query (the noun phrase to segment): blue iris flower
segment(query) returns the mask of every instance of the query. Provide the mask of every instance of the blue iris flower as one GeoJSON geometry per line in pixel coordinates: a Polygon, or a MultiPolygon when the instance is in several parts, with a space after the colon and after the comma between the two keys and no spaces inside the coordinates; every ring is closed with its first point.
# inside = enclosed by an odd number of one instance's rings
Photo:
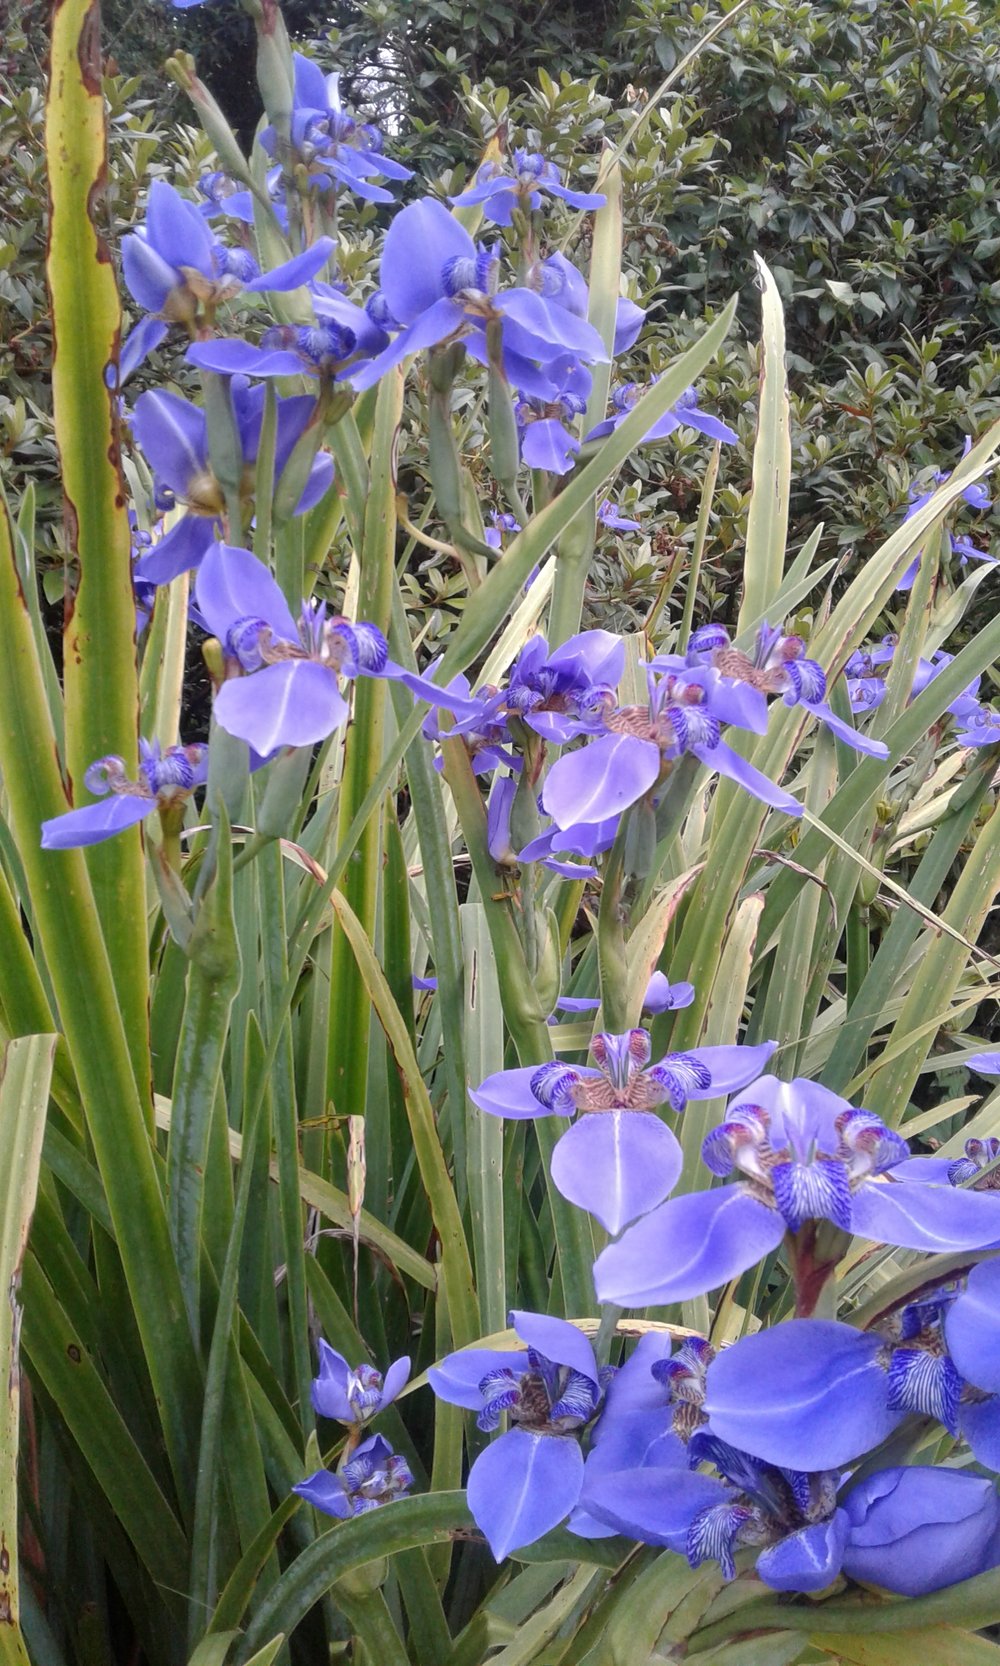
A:
{"type": "MultiPolygon", "coordinates": [[[[694,429],[708,437],[724,443],[737,443],[738,434],[718,418],[700,410],[696,390],[691,387],[684,391],[673,408],[655,421],[643,436],[643,443],[665,438],[682,426],[694,429]]],[[[646,391],[637,384],[629,382],[612,393],[612,415],[597,424],[585,437],[589,442],[598,439],[610,433],[622,423],[646,391]]]]}
{"type": "Polygon", "coordinates": [[[120,377],[123,382],[165,338],[171,322],[192,326],[205,307],[212,309],[242,292],[286,291],[296,289],[320,272],[335,246],[332,237],[321,237],[307,250],[263,275],[247,249],[228,247],[214,238],[199,207],[164,181],[155,180],[150,187],[145,224],[122,240],[122,270],[130,294],[147,315],[134,329],[121,350],[120,377]]]}
{"type": "Polygon", "coordinates": [[[371,1510],[405,1495],[413,1484],[413,1478],[405,1459],[395,1452],[383,1436],[375,1435],[355,1447],[351,1456],[338,1471],[321,1470],[292,1487],[292,1491],[305,1499],[318,1510],[337,1519],[345,1519],[371,1510]]]}
{"type": "Polygon", "coordinates": [[[410,1358],[405,1356],[391,1363],[384,1376],[372,1366],[365,1363],[352,1368],[342,1355],[320,1338],[319,1345],[319,1373],[312,1385],[311,1395],[314,1408],[319,1415],[351,1425],[362,1425],[375,1417],[395,1399],[408,1381],[410,1370],[410,1358]]]}
{"type": "MultiPolygon", "coordinates": [[[[142,583],[164,584],[199,564],[218,535],[226,497],[211,468],[205,410],[165,390],[149,390],[137,399],[131,424],[135,438],[152,467],[158,502],[183,506],[185,511],[172,528],[136,562],[135,576],[142,583]]],[[[244,378],[236,377],[228,388],[244,463],[241,496],[249,503],[252,497],[255,465],[263,421],[265,396],[263,388],[251,389],[244,378]]],[[[315,415],[316,401],[309,395],[278,400],[275,451],[275,481],[278,485],[294,447],[315,415]]],[[[303,514],[317,503],[331,485],[335,466],[328,452],[317,455],[294,513],[303,514]]]]}
{"type": "Polygon", "coordinates": [[[140,740],[140,764],[138,780],[128,778],[123,758],[107,755],[87,767],[83,783],[92,794],[100,795],[99,802],[70,811],[42,823],[41,842],[43,849],[57,850],[91,845],[105,840],[145,819],[155,811],[183,805],[198,786],[207,781],[208,747],[201,744],[161,748],[158,741],[140,740]]]}
{"type": "MultiPolygon", "coordinates": [[[[755,718],[766,694],[781,694],[787,706],[800,705],[814,716],[839,739],[857,751],[882,759],[889,757],[886,745],[859,733],[852,725],[839,718],[824,699],[827,691],[827,675],[817,663],[805,657],[805,642],[798,636],[784,634],[780,628],[764,623],[758,631],[752,657],[734,648],[724,627],[712,624],[693,633],[685,660],[686,665],[709,665],[732,685],[737,698],[746,708],[745,727],[756,728],[755,718]]],[[[674,664],[672,657],[653,660],[654,665],[674,664]]]]}
{"type": "Polygon", "coordinates": [[[910,1155],[905,1141],[878,1118],[819,1085],[800,1078],[788,1083],[766,1075],[730,1102],[725,1121],[707,1135],[702,1148],[703,1161],[717,1177],[740,1176],[733,1184],[669,1200],[627,1230],[620,1241],[606,1248],[596,1261],[595,1276],[599,1299],[635,1307],[692,1299],[740,1275],[808,1222],[825,1221],[858,1236],[907,1248],[936,1252],[982,1247],[998,1236],[995,1209],[989,1197],[921,1181],[891,1182],[892,1170],[910,1155]]]}
{"type": "Polygon", "coordinates": [[[569,189],[562,184],[559,167],[538,153],[515,148],[507,164],[487,160],[478,170],[475,184],[460,195],[449,200],[457,207],[482,205],[484,219],[503,227],[511,226],[513,210],[532,211],[540,208],[543,193],[554,197],[581,211],[594,210],[604,206],[607,200],[602,193],[584,193],[569,189]]]}
{"type": "MultiPolygon", "coordinates": [[[[301,53],[293,53],[294,78],[291,123],[291,142],[297,161],[305,167],[311,189],[327,192],[342,184],[365,201],[386,204],[394,201],[390,192],[370,182],[375,175],[402,181],[411,178],[413,172],[383,154],[381,133],[375,126],[359,123],[342,107],[338,74],[325,75],[315,62],[301,53]]],[[[277,157],[281,146],[275,129],[269,126],[262,131],[261,142],[268,154],[277,157]]]]}
{"type": "MultiPolygon", "coordinates": [[[[996,558],[981,550],[968,539],[957,537],[945,531],[946,552],[958,554],[963,566],[969,558],[997,565],[996,558]]],[[[917,486],[911,489],[908,507],[903,519],[903,525],[911,518],[931,499],[935,488],[950,479],[950,471],[934,470],[931,476],[931,490],[921,492],[917,486]]],[[[963,489],[961,496],[967,505],[977,511],[985,511],[991,507],[991,498],[982,482],[974,482],[963,489]]],[[[922,552],[918,552],[898,582],[897,589],[905,592],[912,588],[919,568],[922,552]]],[[[967,435],[961,456],[966,458],[972,446],[972,439],[967,435]]]]}
{"type": "Polygon", "coordinates": [[[727,1444],[709,1430],[698,1429],[687,1445],[687,1464],[711,1463],[719,1478],[674,1464],[652,1464],[602,1473],[587,1481],[586,1508],[598,1520],[641,1541],[661,1545],[686,1556],[693,1568],[713,1559],[728,1580],[735,1576],[735,1553],[743,1546],[761,1547],[755,1567],[759,1578],[776,1590],[815,1591],[830,1585],[840,1571],[848,1537],[849,1520],[837,1501],[838,1474],[827,1472],[800,1472],[768,1465],[727,1444]]]}
{"type": "Polygon", "coordinates": [[[1000,1323],[997,1318],[1000,1271],[995,1261],[974,1266],[963,1288],[934,1289],[866,1332],[833,1320],[793,1319],[743,1340],[721,1354],[708,1371],[704,1408],[714,1431],[771,1463],[845,1465],[880,1444],[909,1415],[935,1419],[955,1438],[963,1438],[981,1464],[1000,1471],[1000,1323]]]}
{"type": "Polygon", "coordinates": [[[314,322],[303,325],[274,325],[265,331],[258,346],[235,337],[218,337],[194,343],[187,351],[187,360],[202,369],[266,379],[303,374],[325,380],[338,379],[361,367],[388,345],[389,335],[373,317],[370,310],[356,304],[332,286],[316,282],[311,288],[314,322]]]}
{"type": "Polygon", "coordinates": [[[654,1113],[661,1104],[682,1113],[687,1101],[722,1096],[751,1081],[774,1053],[774,1042],[755,1047],[709,1046],[666,1056],[651,1065],[651,1039],[644,1029],[635,1029],[620,1035],[600,1033],[591,1040],[592,1068],[552,1062],[494,1073],[469,1094],[474,1104],[490,1115],[520,1120],[551,1115],[577,1118],[554,1146],[551,1171],[555,1185],[569,1201],[591,1212],[613,1234],[663,1202],[678,1180],[682,1165],[682,1149],[671,1129],[654,1113]]]}
{"type": "MultiPolygon", "coordinates": [[[[605,820],[616,815],[648,795],[654,796],[670,775],[674,761],[687,752],[714,771],[733,780],[768,806],[798,817],[802,807],[722,740],[722,721],[734,721],[744,727],[756,726],[757,720],[744,698],[736,696],[713,667],[691,666],[660,657],[647,668],[648,705],[605,710],[602,722],[604,733],[581,750],[564,754],[551,769],[542,792],[543,806],[560,828],[605,820]]],[[[763,721],[766,728],[766,708],[761,700],[763,721]]]]}
{"type": "Polygon", "coordinates": [[[390,346],[350,379],[359,391],[371,386],[408,355],[458,337],[480,358],[487,357],[486,325],[493,318],[501,321],[505,367],[512,386],[522,385],[532,364],[555,365],[563,376],[567,355],[588,362],[606,361],[607,355],[599,335],[586,321],[525,286],[498,292],[499,254],[495,248],[476,243],[440,202],[429,198],[407,206],[395,216],[386,234],[380,268],[380,295],[400,331],[390,346]]]}
{"type": "Polygon", "coordinates": [[[427,1373],[433,1390],[443,1400],[476,1412],[479,1429],[493,1431],[506,1413],[510,1427],[475,1460],[468,1477],[468,1506],[498,1561],[559,1525],[578,1504],[585,1466],[578,1437],[599,1408],[608,1374],[599,1369],[590,1343],[578,1328],[557,1318],[515,1310],[508,1319],[526,1348],[517,1352],[471,1348],[448,1356],[427,1373]]]}

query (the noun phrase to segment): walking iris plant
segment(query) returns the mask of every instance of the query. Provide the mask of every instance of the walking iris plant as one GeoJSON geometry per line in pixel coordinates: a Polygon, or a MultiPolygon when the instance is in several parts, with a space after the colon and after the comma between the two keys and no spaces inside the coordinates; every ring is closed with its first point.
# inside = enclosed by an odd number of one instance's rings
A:
{"type": "Polygon", "coordinates": [[[1000,1622],[999,1068],[989,1033],[999,964],[984,928],[1000,884],[996,712],[986,703],[1000,623],[970,624],[973,583],[938,573],[952,509],[986,511],[1000,425],[985,432],[864,563],[826,559],[847,546],[837,527],[786,553],[791,449],[780,293],[761,262],[760,402],[738,417],[719,368],[736,301],[708,323],[657,317],[669,270],[621,272],[621,247],[652,247],[632,222],[656,123],[608,116],[609,149],[571,156],[558,106],[541,130],[496,131],[470,180],[413,180],[376,127],[345,110],[330,66],[291,48],[275,0],[250,0],[265,121],[249,158],[184,56],[173,61],[215,149],[149,187],[143,220],[114,251],[139,319],[122,349],[114,266],[101,243],[105,131],[90,8],[73,0],[54,10],[48,125],[54,422],[65,486],[67,604],[56,658],[31,564],[34,501],[0,513],[0,988],[3,1305],[9,1384],[0,1449],[3,1632],[14,1665],[129,1660],[235,1666],[342,1656],[386,1666],[600,1666],[613,1660],[909,1661],[923,1650],[971,1666],[994,1647],[971,1630],[1000,1622]],[[690,516],[666,479],[701,456],[706,482],[690,516]],[[178,350],[169,387],[151,353],[178,350]]]}

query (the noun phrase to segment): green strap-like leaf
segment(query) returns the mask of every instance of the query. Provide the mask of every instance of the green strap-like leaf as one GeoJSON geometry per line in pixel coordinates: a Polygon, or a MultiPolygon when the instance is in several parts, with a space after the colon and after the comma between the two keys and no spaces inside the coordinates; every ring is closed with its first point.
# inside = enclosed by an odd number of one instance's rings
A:
{"type": "Polygon", "coordinates": [[[6,1666],[27,1666],[28,1659],[20,1628],[18,1581],[17,1481],[20,1396],[19,1346],[20,1312],[17,1295],[29,1225],[34,1206],[56,1040],[55,1035],[34,1035],[11,1041],[5,1050],[0,1078],[0,1326],[0,1351],[5,1389],[0,1410],[0,1523],[4,1524],[3,1555],[0,1562],[0,1658],[6,1666]]]}
{"type": "MultiPolygon", "coordinates": [[[[53,348],[52,386],[55,435],[59,449],[69,551],[79,562],[78,587],[66,614],[63,663],[66,698],[66,755],[71,791],[80,794],[87,765],[108,753],[121,756],[132,774],[137,760],[138,694],[129,528],[120,459],[120,433],[116,394],[104,377],[117,361],[121,324],[118,290],[110,252],[96,225],[106,177],[105,115],[101,79],[100,13],[98,0],[64,0],[53,11],[50,71],[45,130],[49,180],[50,220],[47,272],[52,308],[53,348]]],[[[140,834],[133,829],[86,852],[138,1087],[151,1120],[148,1032],[148,961],[144,923],[144,873],[140,834]]]]}

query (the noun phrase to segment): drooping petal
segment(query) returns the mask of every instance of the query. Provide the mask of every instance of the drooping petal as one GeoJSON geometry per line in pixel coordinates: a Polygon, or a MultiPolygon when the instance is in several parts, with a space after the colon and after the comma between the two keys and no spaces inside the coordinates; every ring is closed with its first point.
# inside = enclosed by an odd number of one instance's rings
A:
{"type": "Polygon", "coordinates": [[[217,523],[209,518],[185,514],[136,562],[133,572],[133,579],[158,585],[167,584],[184,572],[198,567],[215,540],[217,523]]]}
{"type": "Polygon", "coordinates": [[[993,1260],[973,1267],[968,1276],[966,1288],[947,1309],[944,1325],[948,1348],[961,1376],[979,1388],[994,1393],[1000,1392],[1000,1261],[993,1260]]]}
{"type": "Polygon", "coordinates": [[[654,784],[660,772],[660,751],[654,743],[629,735],[612,734],[602,737],[580,750],[562,756],[550,771],[543,790],[543,807],[561,829],[578,823],[593,823],[611,818],[642,797],[654,784]]]}
{"type": "Polygon", "coordinates": [[[566,1518],[579,1499],[584,1467],[581,1449],[574,1439],[538,1435],[515,1427],[492,1443],[474,1462],[468,1478],[467,1495],[469,1507],[498,1563],[515,1550],[534,1542],[566,1518]]]}
{"type": "MultiPolygon", "coordinates": [[[[777,1047],[777,1043],[768,1041],[757,1045],[712,1045],[693,1049],[693,1057],[706,1066],[711,1075],[711,1086],[703,1092],[695,1088],[689,1090],[688,1097],[692,1099],[727,1096],[755,1082],[765,1068],[777,1047]]],[[[664,1062],[669,1063],[669,1054],[664,1062]]]]}
{"type": "Polygon", "coordinates": [[[802,806],[794,799],[722,741],[718,741],[715,746],[695,745],[690,749],[707,767],[732,780],[766,804],[791,816],[802,816],[802,806]]]}
{"type": "Polygon", "coordinates": [[[96,844],[141,821],[156,808],[155,800],[135,795],[119,794],[48,820],[41,824],[41,844],[43,849],[52,850],[68,849],[96,844]]]}
{"type": "Polygon", "coordinates": [[[888,1409],[889,1381],[880,1361],[884,1340],[836,1321],[797,1318],[745,1338],[720,1353],[709,1366],[704,1407],[713,1431],[728,1443],[768,1462],[804,1471],[841,1467],[878,1444],[898,1425],[905,1413],[888,1409]]]}
{"type": "Polygon", "coordinates": [[[565,202],[570,206],[582,211],[595,210],[606,205],[606,197],[600,193],[586,193],[572,190],[553,181],[546,180],[544,187],[547,192],[565,202]]]}
{"type": "Polygon", "coordinates": [[[134,435],[159,480],[179,496],[184,497],[190,482],[207,469],[207,431],[204,411],[179,396],[159,388],[142,393],[136,401],[132,423],[134,435]]]}
{"type": "Polygon", "coordinates": [[[437,301],[416,319],[414,323],[401,330],[389,347],[372,360],[350,371],[349,378],[351,384],[359,393],[374,385],[391,369],[398,365],[411,354],[439,343],[460,329],[466,321],[462,308],[452,299],[446,297],[437,301]]]}
{"type": "Polygon", "coordinates": [[[857,1235],[905,1248],[940,1253],[987,1246],[998,1238],[996,1198],[987,1193],[913,1181],[903,1184],[870,1182],[861,1186],[853,1199],[852,1228],[857,1235]]]}
{"type": "Polygon", "coordinates": [[[309,745],[324,739],[345,723],[350,710],[338,691],[335,675],[322,665],[302,660],[272,664],[250,676],[226,681],[216,695],[214,710],[217,721],[230,733],[248,742],[262,756],[280,747],[309,745]]]}
{"type": "Polygon", "coordinates": [[[595,1262],[595,1280],[599,1300],[637,1308],[691,1299],[721,1285],[750,1267],[779,1244],[786,1228],[781,1217],[735,1184],[670,1200],[625,1231],[620,1241],[605,1248],[595,1262]]]}
{"type": "Polygon", "coordinates": [[[663,1202],[674,1186],[684,1163],[681,1148],[672,1131],[652,1112],[609,1111],[583,1116],[563,1134],[552,1153],[551,1176],[564,1198],[595,1216],[612,1236],[617,1236],[625,1226],[663,1202]]]}
{"type": "Polygon", "coordinates": [[[111,376],[111,386],[116,380],[120,387],[163,341],[168,333],[168,325],[157,317],[145,317],[130,332],[121,349],[116,378],[113,366],[109,366],[105,376],[111,376]]]}
{"type": "Polygon", "coordinates": [[[240,619],[260,619],[270,627],[275,637],[292,642],[299,640],[297,626],[281,590],[265,565],[247,549],[214,542],[201,565],[196,582],[197,606],[211,632],[224,643],[231,628],[240,619]]]}
{"type": "Polygon", "coordinates": [[[314,460],[301,495],[294,508],[293,515],[298,516],[305,513],[322,499],[333,483],[335,471],[333,458],[323,451],[314,460]]]}
{"type": "Polygon", "coordinates": [[[504,333],[510,332],[510,345],[514,351],[545,361],[557,355],[571,353],[593,362],[607,362],[608,355],[598,331],[585,320],[577,318],[563,307],[551,304],[533,291],[520,287],[503,292],[494,298],[494,303],[504,315],[504,333]]]}
{"type": "Polygon", "coordinates": [[[468,1410],[482,1411],[484,1402],[480,1384],[491,1372],[510,1370],[520,1374],[528,1367],[526,1350],[493,1350],[470,1348],[446,1356],[439,1365],[431,1367],[428,1372],[428,1380],[434,1392],[440,1399],[468,1410]]]}
{"type": "Polygon", "coordinates": [[[572,1110],[557,1112],[537,1099],[531,1091],[531,1082],[537,1073],[538,1066],[529,1066],[498,1072],[485,1079],[475,1090],[469,1089],[469,1097],[479,1109],[492,1115],[520,1120],[555,1114],[568,1115],[572,1110]]]}
{"type": "Polygon", "coordinates": [[[517,1334],[526,1345],[555,1363],[569,1366],[598,1387],[598,1369],[591,1344],[581,1330],[567,1321],[547,1315],[512,1309],[509,1319],[517,1334]]]}
{"type": "Polygon", "coordinates": [[[882,742],[859,731],[851,724],[840,718],[826,702],[812,702],[803,700],[799,703],[828,728],[835,736],[858,752],[881,759],[889,758],[889,748],[882,742]]]}
{"type": "Polygon", "coordinates": [[[691,427],[705,436],[724,443],[737,443],[739,436],[735,431],[720,419],[702,410],[695,405],[681,405],[676,410],[682,425],[691,427]]]}
{"type": "Polygon", "coordinates": [[[756,1570],[758,1577],[774,1590],[794,1592],[810,1592],[822,1590],[836,1578],[842,1566],[849,1530],[849,1521],[844,1511],[838,1509],[828,1521],[801,1529],[762,1552],[757,1561],[756,1570]]]}
{"type": "Polygon", "coordinates": [[[560,475],[568,473],[573,467],[575,457],[580,449],[580,441],[567,430],[559,420],[547,418],[529,423],[521,437],[521,457],[526,466],[543,470],[560,475]]]}
{"type": "Polygon", "coordinates": [[[306,250],[243,286],[247,292],[290,291],[306,283],[317,274],[328,261],[335,246],[333,238],[326,236],[319,238],[306,250]]]}
{"type": "Polygon", "coordinates": [[[631,1470],[595,1473],[588,1481],[586,1505],[589,1514],[617,1530],[645,1543],[664,1546],[681,1554],[685,1554],[688,1531],[692,1521],[701,1511],[723,1502],[731,1495],[722,1483],[713,1477],[671,1467],[645,1467],[631,1470]]]}
{"type": "Polygon", "coordinates": [[[308,373],[309,367],[303,357],[290,350],[259,347],[238,338],[216,338],[209,341],[196,343],[186,350],[185,358],[197,367],[228,375],[241,374],[266,378],[287,375],[308,373]]]}
{"type": "Polygon", "coordinates": [[[294,1485],[292,1491],[305,1499],[321,1512],[339,1519],[347,1519],[352,1513],[345,1486],[340,1477],[327,1470],[320,1470],[301,1482],[294,1485]]]}

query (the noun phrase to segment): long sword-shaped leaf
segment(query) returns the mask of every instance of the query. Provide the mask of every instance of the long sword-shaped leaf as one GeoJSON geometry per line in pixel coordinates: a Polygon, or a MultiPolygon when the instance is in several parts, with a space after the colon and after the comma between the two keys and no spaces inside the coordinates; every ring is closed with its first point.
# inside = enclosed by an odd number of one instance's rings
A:
{"type": "Polygon", "coordinates": [[[757,442],[754,451],[752,492],[747,525],[743,599],[738,623],[741,631],[749,621],[765,616],[781,584],[786,543],[791,477],[791,446],[789,404],[784,360],[785,330],[781,299],[772,275],[760,256],[754,256],[762,292],[762,329],[757,442]]]}
{"type": "Polygon", "coordinates": [[[18,1582],[18,1507],[17,1480],[20,1409],[20,1375],[19,1352],[20,1310],[18,1299],[22,1264],[37,1187],[47,1104],[56,1043],[55,1035],[34,1035],[11,1041],[5,1050],[0,1081],[0,1366],[6,1378],[0,1417],[0,1565],[0,1659],[8,1666],[27,1666],[27,1654],[21,1633],[18,1582]]]}
{"type": "MultiPolygon", "coordinates": [[[[114,267],[95,220],[106,177],[105,111],[101,80],[100,12],[97,0],[64,0],[53,12],[46,137],[50,201],[50,224],[47,269],[53,323],[53,414],[65,503],[64,523],[70,551],[79,561],[78,589],[67,610],[64,638],[67,770],[74,793],[80,791],[86,766],[103,755],[116,754],[133,770],[136,760],[138,696],[129,531],[120,458],[120,437],[116,395],[104,375],[117,359],[121,317],[114,267]]],[[[144,874],[140,834],[134,828],[110,844],[94,846],[87,857],[139,1092],[145,1098],[151,1089],[148,1038],[148,964],[144,923],[144,874]]]]}
{"type": "Polygon", "coordinates": [[[378,1016],[400,1072],[416,1158],[441,1245],[453,1335],[457,1346],[465,1345],[479,1333],[478,1313],[472,1269],[460,1214],[434,1122],[433,1109],[407,1029],[370,942],[347,899],[335,889],[330,900],[357,964],[371,1006],[378,1016]]]}
{"type": "Polygon", "coordinates": [[[5,650],[0,657],[0,766],[8,795],[11,827],[17,840],[34,914],[37,947],[46,963],[103,1183],[174,1471],[183,1498],[194,1479],[192,1411],[200,1396],[197,1367],[168,1230],[165,1206],[87,869],[80,851],[41,851],[40,823],[66,808],[33,633],[19,584],[6,514],[0,511],[0,617],[4,618],[5,650]]]}

